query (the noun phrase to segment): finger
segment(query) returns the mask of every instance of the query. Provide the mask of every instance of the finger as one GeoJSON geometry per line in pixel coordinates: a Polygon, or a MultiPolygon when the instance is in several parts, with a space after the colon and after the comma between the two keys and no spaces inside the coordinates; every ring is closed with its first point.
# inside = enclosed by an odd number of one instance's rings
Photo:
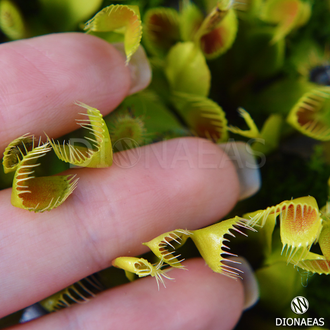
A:
{"type": "Polygon", "coordinates": [[[77,128],[75,121],[77,114],[82,110],[73,103],[79,100],[98,109],[105,115],[118,105],[128,93],[130,86],[130,74],[124,58],[115,48],[105,41],[93,36],[80,33],[68,33],[64,34],[55,34],[7,43],[0,45],[0,153],[14,139],[28,132],[40,136],[45,131],[54,138],[65,134],[77,128]]]}
{"type": "Polygon", "coordinates": [[[175,270],[167,273],[176,280],[172,281],[166,280],[166,287],[158,290],[154,279],[149,277],[132,283],[115,288],[101,294],[87,304],[75,306],[28,323],[16,329],[26,330],[57,329],[65,330],[70,329],[120,329],[124,330],[145,329],[173,330],[190,329],[226,330],[233,329],[239,318],[243,307],[243,290],[242,283],[211,271],[200,258],[186,261],[185,264],[189,271],[175,270]]]}
{"type": "Polygon", "coordinates": [[[49,212],[35,214],[10,206],[10,189],[0,191],[1,236],[0,243],[1,256],[0,269],[0,280],[2,284],[2,293],[0,297],[0,313],[4,315],[15,310],[32,304],[86,276],[109,266],[112,259],[124,255],[137,255],[147,250],[141,243],[148,241],[164,232],[180,228],[196,229],[214,222],[224,216],[236,203],[239,193],[239,185],[234,167],[226,155],[220,148],[206,140],[194,138],[172,140],[135,149],[142,153],[140,159],[132,168],[119,167],[117,157],[113,166],[105,169],[79,169],[79,185],[71,197],[60,207],[49,212]]]}

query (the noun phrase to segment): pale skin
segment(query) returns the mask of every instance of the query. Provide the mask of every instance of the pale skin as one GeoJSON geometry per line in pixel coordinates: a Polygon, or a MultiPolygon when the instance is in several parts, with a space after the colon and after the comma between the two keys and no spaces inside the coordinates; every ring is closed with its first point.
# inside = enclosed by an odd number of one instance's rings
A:
{"type": "MultiPolygon", "coordinates": [[[[63,205],[49,212],[37,214],[13,207],[10,203],[11,189],[0,190],[0,318],[41,300],[86,276],[110,266],[112,260],[119,256],[136,256],[148,250],[141,244],[165,232],[179,228],[197,229],[213,223],[226,215],[236,203],[239,195],[239,183],[234,167],[222,150],[212,143],[196,138],[186,138],[162,142],[140,148],[142,159],[132,168],[122,168],[115,164],[107,169],[73,169],[69,171],[80,177],[78,187],[63,205]],[[160,163],[159,155],[165,156],[160,163]]],[[[43,130],[54,139],[76,129],[75,119],[81,110],[73,101],[80,101],[98,109],[105,115],[112,111],[127,95],[130,87],[130,76],[123,57],[111,45],[93,36],[72,33],[52,35],[0,45],[0,152],[2,153],[9,142],[28,132],[43,136],[43,130]]],[[[169,273],[176,281],[165,280],[167,288],[158,289],[154,279],[150,277],[103,292],[87,304],[78,305],[13,328],[17,329],[155,329],[211,329],[221,330],[234,328],[242,312],[244,297],[242,283],[211,271],[200,258],[184,262],[189,271],[174,270],[169,273]]]]}

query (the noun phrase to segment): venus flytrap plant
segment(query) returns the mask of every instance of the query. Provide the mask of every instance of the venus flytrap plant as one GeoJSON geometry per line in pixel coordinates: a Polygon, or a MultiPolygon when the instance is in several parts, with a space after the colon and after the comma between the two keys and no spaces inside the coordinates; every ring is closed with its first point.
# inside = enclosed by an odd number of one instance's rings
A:
{"type": "Polygon", "coordinates": [[[11,202],[13,206],[36,212],[42,212],[51,210],[62,204],[69,196],[77,186],[77,180],[74,175],[45,177],[34,177],[35,170],[41,163],[37,163],[38,159],[46,155],[51,149],[49,143],[41,144],[40,139],[36,146],[34,136],[29,135],[25,135],[11,142],[4,152],[4,159],[3,164],[6,171],[16,171],[13,180],[11,202]]]}
{"type": "MultiPolygon", "coordinates": [[[[318,243],[321,249],[322,255],[315,253],[309,252],[305,255],[303,259],[297,262],[297,266],[313,274],[315,273],[320,274],[330,274],[330,225],[328,217],[328,213],[322,213],[321,209],[321,214],[323,222],[323,226],[320,234],[318,238],[318,243]]],[[[324,211],[326,209],[322,208],[324,211]]]]}
{"type": "Polygon", "coordinates": [[[320,235],[318,241],[319,245],[323,255],[326,259],[330,260],[330,224],[327,220],[326,224],[323,219],[323,227],[320,235]]]}
{"type": "Polygon", "coordinates": [[[138,6],[128,5],[111,5],[104,8],[100,11],[91,19],[86,23],[84,28],[88,33],[97,32],[113,32],[124,36],[124,42],[126,57],[126,64],[128,64],[131,57],[139,47],[142,35],[142,24],[140,18],[140,14],[138,6]]]}
{"type": "Polygon", "coordinates": [[[265,122],[261,130],[258,129],[254,121],[248,112],[242,108],[239,108],[238,111],[240,115],[245,121],[248,127],[248,130],[243,130],[236,127],[231,126],[227,127],[227,130],[233,133],[252,139],[257,139],[251,146],[252,150],[256,151],[260,153],[267,154],[275,150],[279,146],[280,133],[283,121],[281,116],[277,114],[270,115],[268,119],[265,122]]]}
{"type": "Polygon", "coordinates": [[[140,277],[151,276],[156,278],[157,286],[159,291],[159,281],[165,286],[164,278],[169,279],[173,279],[166,274],[166,270],[161,269],[163,265],[163,260],[161,260],[156,264],[152,264],[148,261],[146,259],[133,257],[118,257],[111,263],[116,267],[125,270],[125,273],[128,279],[131,281],[134,279],[133,274],[135,274],[140,277]]]}
{"type": "Polygon", "coordinates": [[[176,253],[176,249],[181,247],[186,242],[188,238],[192,239],[197,248],[209,267],[215,272],[228,276],[235,279],[240,277],[241,270],[226,264],[225,262],[240,263],[222,256],[227,255],[233,257],[238,256],[228,251],[231,249],[223,243],[229,241],[224,235],[236,236],[231,231],[235,231],[245,236],[248,236],[239,229],[255,230],[247,224],[248,220],[239,217],[235,217],[198,230],[190,230],[178,229],[162,234],[148,242],[144,243],[157,257],[160,261],[154,266],[148,261],[142,258],[130,257],[118,257],[113,262],[113,266],[120,268],[124,270],[128,279],[132,281],[135,277],[131,277],[133,273],[141,277],[150,275],[156,278],[157,284],[160,281],[165,285],[162,277],[172,279],[165,274],[169,269],[161,270],[164,263],[168,264],[172,268],[187,269],[180,263],[185,259],[180,259],[181,255],[176,253]]]}
{"type": "MultiPolygon", "coordinates": [[[[247,224],[247,220],[239,217],[231,218],[205,228],[197,230],[178,229],[162,234],[148,242],[142,244],[148,247],[160,261],[154,264],[143,258],[131,257],[119,257],[112,261],[112,265],[117,268],[124,270],[126,276],[129,281],[134,281],[136,274],[139,278],[149,276],[155,277],[159,289],[159,282],[166,287],[164,279],[173,279],[166,273],[173,268],[186,269],[182,263],[183,259],[178,259],[182,256],[175,251],[186,243],[187,239],[191,238],[209,267],[214,271],[230,277],[236,279],[241,277],[242,271],[225,263],[229,262],[237,264],[241,263],[231,259],[224,258],[223,254],[232,257],[238,256],[228,251],[230,248],[223,243],[229,241],[224,235],[235,237],[232,231],[248,236],[241,229],[257,231],[247,224]],[[171,268],[162,269],[165,263],[171,268]]],[[[40,303],[47,311],[52,312],[70,306],[74,303],[81,303],[86,302],[102,289],[102,284],[97,281],[92,275],[41,301],[40,303]]]]}
{"type": "Polygon", "coordinates": [[[77,282],[47,298],[41,301],[40,304],[46,311],[50,312],[54,312],[70,306],[75,303],[79,303],[79,304],[88,302],[92,298],[96,296],[96,294],[104,289],[102,285],[95,276],[91,275],[77,282]]]}
{"type": "Polygon", "coordinates": [[[142,117],[135,117],[133,113],[129,111],[121,112],[118,114],[111,116],[111,120],[108,121],[112,144],[113,148],[113,152],[117,151],[115,146],[117,141],[128,139],[134,141],[134,145],[132,145],[121,143],[121,148],[128,149],[137,145],[142,146],[146,137],[146,130],[143,119],[142,117]]]}
{"type": "Polygon", "coordinates": [[[99,168],[108,167],[112,165],[113,158],[111,142],[109,132],[107,126],[104,121],[100,111],[81,102],[77,102],[76,104],[86,109],[87,109],[87,114],[83,113],[80,114],[88,118],[85,119],[76,119],[78,125],[88,130],[92,137],[84,137],[93,144],[93,149],[81,146],[74,146],[69,143],[65,144],[65,140],[61,145],[59,141],[56,142],[47,136],[49,142],[59,159],[65,162],[82,167],[86,167],[99,168]]]}
{"type": "MultiPolygon", "coordinates": [[[[311,1],[295,0],[250,0],[245,13],[235,12],[247,1],[219,0],[203,0],[196,5],[189,1],[181,1],[179,11],[172,8],[153,8],[153,4],[138,3],[143,15],[143,43],[151,54],[153,67],[152,99],[145,93],[132,96],[124,101],[122,106],[125,110],[107,119],[112,141],[98,110],[85,105],[87,116],[80,124],[91,132],[92,136],[87,138],[93,148],[58,143],[49,138],[48,144],[37,143],[32,136],[26,135],[12,142],[4,152],[4,172],[15,172],[13,199],[18,206],[39,212],[59,206],[78,183],[73,177],[35,178],[39,161],[52,147],[60,159],[78,166],[103,167],[110,166],[112,161],[111,143],[123,138],[132,138],[139,144],[148,138],[153,142],[178,136],[197,135],[216,142],[226,141],[230,132],[256,141],[250,145],[257,155],[275,152],[274,158],[283,157],[285,171],[291,157],[277,147],[280,142],[284,144],[292,139],[295,130],[282,124],[282,117],[286,116],[289,124],[308,137],[321,141],[330,141],[329,100],[329,88],[318,86],[329,84],[328,52],[322,50],[329,41],[314,45],[328,33],[327,22],[317,23],[319,15],[311,16],[311,1]],[[227,126],[227,119],[239,105],[251,110],[251,116],[244,109],[239,111],[247,125],[247,130],[227,126]],[[314,39],[315,27],[302,29],[302,37],[293,33],[310,19],[325,30],[314,39]],[[297,46],[306,38],[313,39],[313,45],[305,51],[297,46]],[[140,111],[136,118],[125,112],[129,107],[140,111]],[[258,122],[268,117],[260,130],[251,117],[258,122]],[[43,196],[52,190],[52,196],[43,196]],[[174,107],[177,118],[171,113],[174,107]]],[[[259,229],[248,238],[259,245],[263,260],[258,260],[262,265],[256,272],[263,291],[263,298],[268,295],[272,305],[277,290],[276,304],[297,293],[301,274],[295,270],[300,269],[311,274],[330,274],[330,255],[329,202],[320,211],[314,198],[310,196],[281,202],[273,207],[268,196],[257,201],[266,209],[244,214],[242,218],[237,217],[194,231],[179,229],[163,234],[145,244],[160,259],[159,263],[153,264],[142,258],[121,257],[114,260],[114,266],[124,269],[128,278],[155,276],[158,285],[166,279],[169,267],[184,269],[183,257],[176,251],[191,238],[208,265],[215,271],[234,278],[240,277],[240,271],[228,263],[226,256],[234,256],[225,245],[229,236],[242,228],[259,229]],[[322,253],[314,253],[313,245],[318,243],[322,253]]],[[[124,41],[127,62],[140,44],[142,25],[138,6],[110,5],[102,10],[86,23],[85,31],[111,42],[124,41]]],[[[81,1],[36,0],[41,6],[42,18],[61,30],[79,23],[88,12],[95,11],[101,0],[81,1]],[[55,2],[64,17],[61,21],[52,10],[55,2]]],[[[15,39],[35,34],[35,29],[26,18],[25,13],[10,9],[11,1],[3,0],[0,4],[0,27],[8,38],[15,39]]],[[[53,297],[49,311],[68,306],[73,302],[82,302],[92,297],[84,287],[94,293],[95,287],[89,287],[84,284],[71,286],[53,297]]],[[[310,191],[300,193],[290,191],[288,196],[307,195],[310,191]]],[[[319,1],[314,1],[313,8],[322,8],[319,1]]],[[[288,180],[288,190],[295,186],[288,180]]],[[[252,207],[255,201],[248,201],[248,207],[252,207]]],[[[267,166],[273,161],[270,156],[267,166]]]]}
{"type": "Polygon", "coordinates": [[[222,142],[227,140],[227,122],[224,111],[218,104],[207,97],[210,87],[210,73],[204,57],[199,48],[193,42],[187,42],[183,43],[179,43],[172,47],[166,59],[165,73],[172,91],[171,101],[181,117],[196,136],[207,138],[217,143],[222,142]]]}
{"type": "Polygon", "coordinates": [[[229,126],[227,129],[233,133],[242,135],[242,136],[250,138],[261,138],[261,135],[254,121],[251,117],[247,111],[242,108],[239,108],[238,111],[239,115],[243,118],[248,126],[249,130],[242,130],[237,127],[229,126]]]}
{"type": "Polygon", "coordinates": [[[320,88],[309,91],[302,96],[291,110],[287,118],[287,122],[303,134],[315,139],[323,141],[330,141],[330,87],[320,87],[320,88]]]}
{"type": "Polygon", "coordinates": [[[322,227],[322,220],[316,200],[312,196],[308,196],[282,202],[259,212],[254,212],[253,216],[250,218],[249,225],[253,227],[256,226],[264,227],[268,218],[273,214],[275,218],[279,215],[280,221],[280,233],[282,245],[282,254],[287,248],[287,253],[289,253],[288,262],[294,262],[296,263],[303,259],[310,249],[312,245],[319,237],[322,227]]]}
{"type": "Polygon", "coordinates": [[[181,40],[188,42],[194,42],[201,50],[207,59],[215,58],[226,52],[230,48],[236,37],[238,22],[233,8],[245,8],[246,1],[234,1],[222,0],[213,3],[209,2],[208,13],[205,18],[201,10],[191,2],[184,4],[180,13],[171,8],[153,8],[146,12],[144,19],[145,31],[143,39],[146,46],[152,54],[163,56],[168,52],[173,45],[181,40]]]}
{"type": "Polygon", "coordinates": [[[181,254],[176,254],[176,249],[182,246],[190,236],[191,232],[187,230],[181,229],[177,229],[163,234],[146,243],[143,243],[143,245],[147,246],[158,258],[172,267],[176,268],[185,269],[184,265],[182,263],[183,259],[178,260],[181,256],[181,254]]]}
{"type": "Polygon", "coordinates": [[[310,274],[314,274],[316,273],[320,275],[322,274],[326,274],[326,275],[330,274],[330,260],[327,260],[325,257],[321,255],[316,253],[308,252],[304,257],[304,258],[298,261],[294,262],[295,266],[296,266],[306,271],[310,274]]]}
{"type": "Polygon", "coordinates": [[[204,56],[198,47],[192,42],[185,42],[183,43],[179,43],[172,47],[167,56],[164,70],[171,89],[173,91],[202,96],[206,97],[209,93],[211,80],[211,75],[204,56]]]}
{"type": "Polygon", "coordinates": [[[221,107],[217,103],[206,97],[183,93],[175,92],[173,94],[172,101],[179,113],[192,131],[194,135],[206,138],[217,143],[226,141],[228,137],[227,128],[227,122],[225,113],[221,107]]]}
{"type": "Polygon", "coordinates": [[[235,267],[228,265],[227,262],[236,263],[240,263],[222,256],[226,255],[234,257],[238,256],[228,251],[231,249],[223,243],[225,242],[229,242],[229,239],[224,237],[225,235],[236,236],[231,232],[234,231],[247,237],[247,235],[239,229],[245,229],[255,231],[252,227],[248,225],[247,220],[239,217],[236,217],[231,219],[225,220],[218,223],[202,229],[191,231],[191,238],[208,266],[215,272],[220,273],[235,279],[240,277],[241,270],[235,267]]]}
{"type": "Polygon", "coordinates": [[[173,45],[174,46],[180,39],[180,33],[179,26],[180,18],[179,14],[175,9],[171,8],[160,7],[158,8],[153,8],[147,11],[143,19],[144,30],[143,35],[143,41],[147,49],[154,55],[164,57],[173,45]]]}
{"type": "Polygon", "coordinates": [[[11,142],[6,148],[4,152],[3,159],[3,163],[4,173],[8,173],[16,170],[23,157],[32,149],[33,149],[35,141],[34,136],[27,133],[11,142]]]}
{"type": "Polygon", "coordinates": [[[303,25],[307,22],[310,17],[311,13],[311,9],[309,3],[299,0],[268,0],[264,2],[261,8],[260,17],[265,22],[278,24],[271,43],[275,43],[279,40],[282,39],[295,28],[299,27],[303,25]]]}
{"type": "Polygon", "coordinates": [[[12,1],[8,0],[2,0],[0,3],[0,28],[5,35],[10,39],[15,40],[27,37],[27,28],[22,14],[18,7],[12,1]]]}
{"type": "Polygon", "coordinates": [[[313,197],[308,196],[289,201],[285,201],[279,204],[277,211],[280,215],[280,231],[283,248],[283,252],[286,248],[289,253],[288,263],[297,253],[297,258],[295,258],[295,262],[303,259],[310,249],[312,245],[319,237],[322,227],[322,221],[316,201],[313,197]]]}
{"type": "MultiPolygon", "coordinates": [[[[237,32],[238,23],[236,15],[232,7],[233,1],[219,1],[206,17],[203,20],[203,15],[198,14],[199,9],[195,6],[193,10],[185,9],[189,12],[183,14],[182,29],[188,39],[193,40],[201,49],[207,59],[214,59],[227,51],[232,45],[235,39],[237,32]],[[197,30],[196,32],[196,26],[199,26],[197,30]]],[[[194,6],[191,3],[190,6],[194,6]]]]}

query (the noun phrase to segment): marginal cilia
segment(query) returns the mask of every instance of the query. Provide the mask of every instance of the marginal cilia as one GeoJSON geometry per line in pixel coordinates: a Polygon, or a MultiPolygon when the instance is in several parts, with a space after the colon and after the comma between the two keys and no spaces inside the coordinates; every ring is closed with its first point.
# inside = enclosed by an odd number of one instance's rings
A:
{"type": "Polygon", "coordinates": [[[87,109],[87,114],[82,114],[88,118],[77,120],[78,124],[92,134],[92,137],[87,136],[86,140],[92,143],[90,148],[78,146],[74,146],[70,143],[61,145],[48,137],[48,143],[42,143],[41,138],[36,139],[35,135],[25,134],[11,142],[4,151],[3,164],[4,172],[7,173],[15,171],[11,200],[12,205],[31,211],[38,212],[49,211],[59,206],[70,196],[77,186],[78,180],[75,175],[40,177],[35,177],[35,170],[41,165],[38,161],[53,149],[60,160],[79,166],[96,167],[106,167],[111,166],[113,156],[109,132],[101,114],[98,110],[82,103],[75,103],[78,105],[87,109]]]}

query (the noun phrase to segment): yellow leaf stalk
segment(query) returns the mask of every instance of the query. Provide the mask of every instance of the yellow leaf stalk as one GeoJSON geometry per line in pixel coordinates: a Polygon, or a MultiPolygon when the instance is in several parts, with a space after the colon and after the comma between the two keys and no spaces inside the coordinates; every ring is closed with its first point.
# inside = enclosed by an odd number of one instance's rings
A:
{"type": "Polygon", "coordinates": [[[91,275],[75,283],[55,294],[39,302],[42,307],[49,312],[57,311],[70,306],[75,303],[84,303],[88,302],[91,298],[95,297],[96,293],[102,291],[103,287],[101,283],[94,277],[96,276],[91,275]]]}
{"type": "Polygon", "coordinates": [[[239,108],[238,111],[239,115],[244,119],[249,128],[248,130],[242,130],[237,127],[229,126],[227,129],[233,133],[241,135],[245,137],[252,138],[261,138],[261,135],[254,121],[248,112],[242,108],[239,108]]]}
{"type": "Polygon", "coordinates": [[[91,19],[86,23],[84,29],[88,32],[114,32],[124,34],[124,42],[126,57],[126,64],[128,64],[132,56],[139,47],[142,35],[142,24],[140,18],[140,14],[138,6],[128,5],[111,5],[104,8],[100,11],[91,19]]]}
{"type": "Polygon", "coordinates": [[[146,243],[143,243],[143,245],[147,246],[158,258],[172,267],[177,268],[185,269],[185,267],[180,263],[185,260],[183,259],[178,260],[181,254],[175,254],[177,248],[181,247],[184,244],[191,234],[191,232],[187,230],[181,229],[177,229],[163,234],[146,243]]]}
{"type": "Polygon", "coordinates": [[[287,117],[287,122],[299,131],[304,134],[315,139],[323,141],[330,141],[330,122],[329,118],[330,108],[330,87],[322,87],[306,93],[300,98],[287,117]]]}
{"type": "Polygon", "coordinates": [[[163,260],[160,260],[159,263],[154,265],[147,261],[146,259],[134,257],[118,257],[111,263],[116,267],[125,270],[126,276],[132,281],[132,277],[126,273],[133,273],[141,277],[149,276],[155,277],[157,284],[158,290],[160,281],[166,288],[163,278],[173,279],[166,274],[166,270],[161,269],[163,265],[163,260]]]}
{"type": "Polygon", "coordinates": [[[80,146],[74,146],[69,142],[68,144],[57,142],[47,136],[49,142],[57,156],[61,160],[68,163],[82,167],[100,168],[112,166],[113,157],[112,148],[109,132],[105,122],[101,114],[97,109],[80,102],[75,103],[87,110],[87,114],[81,113],[88,118],[86,119],[78,119],[77,122],[81,127],[89,130],[93,137],[84,137],[92,143],[93,149],[80,146]]]}
{"type": "Polygon", "coordinates": [[[282,125],[282,117],[277,114],[270,115],[268,119],[265,122],[260,133],[255,123],[248,112],[242,108],[239,108],[238,111],[239,115],[243,118],[247,125],[249,129],[247,130],[242,130],[237,127],[231,126],[227,127],[228,131],[249,138],[253,139],[257,139],[252,146],[252,150],[260,153],[266,154],[272,151],[278,147],[280,136],[280,132],[282,125]]]}
{"type": "Polygon", "coordinates": [[[256,231],[247,224],[247,220],[239,217],[235,217],[218,223],[202,229],[191,231],[191,238],[195,244],[201,255],[207,264],[214,272],[221,273],[227,276],[235,279],[241,277],[240,274],[242,271],[235,267],[226,264],[227,261],[235,264],[240,263],[222,256],[225,255],[235,257],[238,256],[228,251],[230,248],[223,243],[229,241],[224,235],[236,236],[231,231],[235,231],[245,236],[248,236],[239,229],[240,228],[256,231]]]}
{"type": "Polygon", "coordinates": [[[14,174],[11,202],[13,206],[36,212],[42,212],[56,208],[64,202],[77,186],[77,180],[72,175],[64,176],[42,177],[37,178],[34,176],[35,168],[41,164],[36,162],[39,158],[45,156],[51,149],[48,143],[44,144],[40,144],[40,140],[36,147],[34,137],[25,135],[15,140],[6,148],[5,152],[6,156],[4,160],[4,166],[10,166],[10,170],[16,169],[15,176],[14,174]],[[13,163],[16,156],[17,164],[13,163]]]}

